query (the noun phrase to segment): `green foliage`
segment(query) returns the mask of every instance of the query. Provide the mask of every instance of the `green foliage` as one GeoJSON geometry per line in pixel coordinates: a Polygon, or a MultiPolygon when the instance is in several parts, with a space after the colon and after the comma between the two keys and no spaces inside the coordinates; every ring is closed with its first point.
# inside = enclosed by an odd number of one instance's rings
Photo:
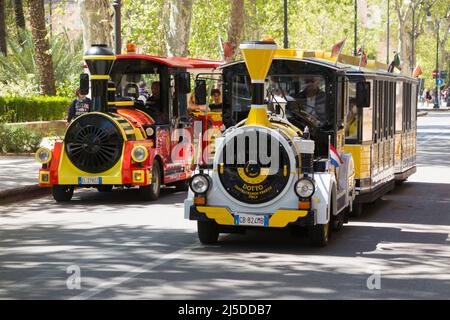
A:
{"type": "Polygon", "coordinates": [[[0,116],[8,122],[46,121],[57,120],[64,119],[71,101],[67,98],[61,97],[55,97],[37,96],[29,98],[25,97],[16,97],[0,97],[0,116]]]}
{"type": "MultiPolygon", "coordinates": [[[[0,81],[3,85],[0,88],[0,96],[9,96],[13,95],[28,96],[39,94],[39,80],[36,71],[34,48],[32,43],[31,32],[23,31],[20,37],[22,40],[20,43],[17,37],[8,37],[8,56],[0,56],[0,81]]],[[[63,33],[56,36],[51,39],[51,51],[55,72],[58,94],[62,95],[73,94],[76,88],[78,80],[78,75],[82,70],[82,43],[81,38],[75,40],[70,40],[67,34],[63,33]]]]}
{"type": "Polygon", "coordinates": [[[3,123],[0,123],[0,153],[16,153],[33,152],[37,151],[44,135],[36,131],[21,127],[13,128],[3,123]]]}
{"type": "Polygon", "coordinates": [[[165,39],[164,12],[163,8],[165,0],[141,0],[137,1],[125,0],[123,3],[123,27],[122,31],[124,35],[128,35],[123,39],[126,41],[130,40],[137,44],[139,48],[143,53],[155,55],[165,55],[166,50],[165,45],[165,39]]]}

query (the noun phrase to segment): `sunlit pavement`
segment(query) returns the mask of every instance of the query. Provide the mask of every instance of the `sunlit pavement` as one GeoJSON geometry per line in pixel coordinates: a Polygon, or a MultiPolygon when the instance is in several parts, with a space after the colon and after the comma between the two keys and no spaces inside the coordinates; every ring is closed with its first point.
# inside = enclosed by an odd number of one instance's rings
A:
{"type": "Polygon", "coordinates": [[[0,208],[0,298],[105,299],[143,298],[152,299],[234,299],[387,298],[450,299],[450,113],[440,112],[419,118],[418,145],[418,172],[406,183],[368,208],[362,218],[350,222],[341,232],[334,234],[329,247],[318,249],[309,247],[305,239],[294,237],[286,232],[252,232],[245,235],[222,235],[220,245],[204,246],[198,243],[195,223],[183,219],[183,202],[185,194],[166,190],[158,202],[146,204],[137,201],[137,193],[132,190],[103,194],[91,190],[77,192],[72,203],[63,205],[57,204],[49,197],[0,208]],[[81,281],[79,289],[66,269],[80,271],[81,281]]]}
{"type": "Polygon", "coordinates": [[[41,165],[35,161],[34,156],[0,156],[0,191],[26,186],[37,185],[38,171],[41,165]]]}

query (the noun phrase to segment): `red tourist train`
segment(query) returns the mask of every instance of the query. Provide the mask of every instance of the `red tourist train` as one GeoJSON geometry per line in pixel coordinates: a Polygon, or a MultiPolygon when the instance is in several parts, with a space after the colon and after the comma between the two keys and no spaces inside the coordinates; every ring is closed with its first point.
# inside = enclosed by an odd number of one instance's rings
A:
{"type": "Polygon", "coordinates": [[[86,52],[84,58],[91,74],[81,74],[80,85],[82,93],[88,94],[90,77],[92,105],[89,111],[79,116],[71,122],[66,131],[63,141],[57,141],[52,149],[42,148],[37,151],[35,159],[43,165],[39,172],[39,186],[52,188],[54,199],[59,202],[70,201],[73,195],[75,187],[94,187],[101,191],[110,191],[114,186],[131,187],[139,187],[139,195],[142,200],[156,200],[159,196],[161,186],[173,186],[186,191],[189,179],[199,159],[194,159],[198,149],[210,143],[204,138],[210,136],[207,131],[212,126],[220,130],[221,122],[219,114],[208,115],[208,108],[201,112],[194,112],[187,107],[191,88],[191,80],[200,74],[213,74],[223,61],[174,57],[160,57],[133,53],[117,55],[103,45],[94,45],[86,52]],[[197,127],[200,132],[199,137],[206,142],[201,145],[194,131],[197,127]]]}

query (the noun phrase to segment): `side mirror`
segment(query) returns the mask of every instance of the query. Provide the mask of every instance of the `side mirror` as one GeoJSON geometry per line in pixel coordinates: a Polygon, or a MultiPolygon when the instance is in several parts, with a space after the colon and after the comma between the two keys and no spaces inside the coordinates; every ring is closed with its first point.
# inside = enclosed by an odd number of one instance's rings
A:
{"type": "Polygon", "coordinates": [[[84,74],[80,74],[80,91],[81,95],[87,95],[89,92],[89,75],[86,73],[82,73],[84,74]]]}
{"type": "Polygon", "coordinates": [[[182,94],[186,94],[190,93],[191,89],[190,80],[190,73],[188,72],[177,73],[178,81],[178,88],[180,93],[182,94]]]}
{"type": "Polygon", "coordinates": [[[206,80],[196,80],[195,83],[195,99],[196,105],[205,105],[206,103],[207,90],[206,89],[206,80]]]}
{"type": "Polygon", "coordinates": [[[370,82],[358,82],[356,86],[356,106],[359,108],[366,108],[370,107],[370,102],[371,104],[370,97],[371,89],[370,82]]]}

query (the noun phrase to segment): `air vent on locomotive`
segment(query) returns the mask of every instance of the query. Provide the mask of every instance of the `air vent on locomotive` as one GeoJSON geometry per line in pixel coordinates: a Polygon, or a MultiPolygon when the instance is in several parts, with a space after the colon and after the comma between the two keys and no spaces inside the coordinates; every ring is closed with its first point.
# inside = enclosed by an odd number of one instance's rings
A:
{"type": "Polygon", "coordinates": [[[221,184],[226,193],[239,202],[250,205],[266,203],[282,196],[283,192],[289,183],[291,170],[294,169],[295,161],[290,154],[291,142],[281,134],[275,138],[266,128],[254,126],[246,126],[238,129],[232,137],[227,138],[217,155],[219,166],[218,175],[221,184]],[[256,149],[249,146],[252,144],[256,145],[256,149]]]}
{"type": "Polygon", "coordinates": [[[114,122],[103,114],[87,114],[74,121],[67,131],[65,139],[65,144],[66,152],[70,160],[77,168],[86,172],[97,173],[106,171],[114,166],[121,157],[123,145],[123,138],[120,130],[114,122]]]}

